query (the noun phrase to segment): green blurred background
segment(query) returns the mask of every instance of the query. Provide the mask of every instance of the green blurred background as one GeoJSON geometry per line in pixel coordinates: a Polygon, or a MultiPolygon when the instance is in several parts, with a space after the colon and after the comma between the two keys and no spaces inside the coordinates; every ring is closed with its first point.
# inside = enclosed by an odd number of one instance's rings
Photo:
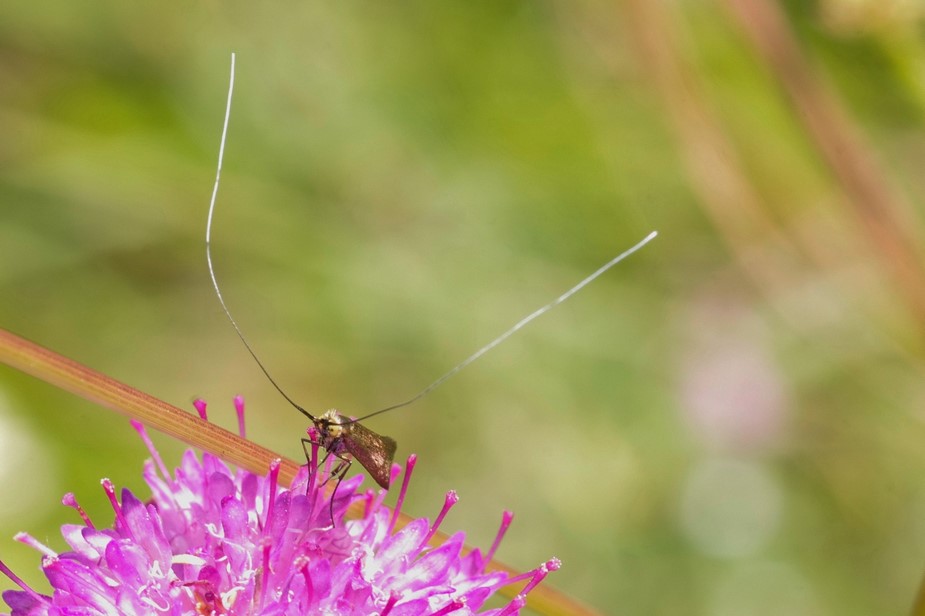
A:
{"type": "MultiPolygon", "coordinates": [[[[368,425],[421,457],[406,512],[433,517],[449,488],[463,497],[443,528],[466,530],[472,545],[488,546],[505,507],[518,515],[498,557],[524,571],[555,554],[565,565],[547,581],[608,614],[906,614],[925,568],[925,282],[920,237],[925,184],[925,11],[920,3],[874,0],[775,3],[761,0],[425,3],[325,2],[163,4],[94,1],[0,3],[0,325],[185,409],[196,395],[208,398],[213,421],[233,427],[232,395],[246,395],[251,438],[296,459],[305,423],[267,384],[219,310],[205,268],[203,236],[224,104],[230,51],[238,52],[237,88],[213,240],[216,271],[232,311],[278,381],[304,406],[359,415],[405,399],[513,323],[651,231],[661,231],[656,242],[411,408],[372,419],[368,425]]],[[[112,519],[98,480],[105,476],[144,495],[140,471],[146,451],[124,419],[5,367],[0,368],[0,557],[43,591],[38,554],[11,539],[21,529],[62,550],[58,527],[77,518],[57,502],[71,490],[100,524],[112,519]]],[[[157,436],[167,463],[179,462],[180,445],[157,436]]]]}

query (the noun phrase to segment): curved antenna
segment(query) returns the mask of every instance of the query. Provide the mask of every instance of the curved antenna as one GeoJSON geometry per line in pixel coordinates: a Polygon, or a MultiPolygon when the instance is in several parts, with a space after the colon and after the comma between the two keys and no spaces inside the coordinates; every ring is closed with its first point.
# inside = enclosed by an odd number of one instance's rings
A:
{"type": "Polygon", "coordinates": [[[214,271],[211,255],[211,229],[214,211],[220,179],[224,150],[229,123],[235,72],[235,54],[231,53],[231,68],[228,94],[219,152],[216,177],[211,197],[206,230],[206,253],[208,268],[215,292],[225,314],[233,326],[238,336],[252,357],[270,382],[281,395],[296,409],[313,421],[315,417],[292,400],[275,381],[271,376],[245,338],[241,330],[226,305],[220,290],[214,271]]]}
{"type": "Polygon", "coordinates": [[[441,385],[450,378],[486,353],[500,344],[531,321],[565,301],[595,279],[612,267],[637,251],[657,236],[657,231],[653,231],[637,244],[615,257],[551,302],[534,311],[516,323],[509,329],[460,363],[408,400],[361,417],[341,424],[345,425],[361,421],[386,412],[407,406],[422,398],[441,385]]]}

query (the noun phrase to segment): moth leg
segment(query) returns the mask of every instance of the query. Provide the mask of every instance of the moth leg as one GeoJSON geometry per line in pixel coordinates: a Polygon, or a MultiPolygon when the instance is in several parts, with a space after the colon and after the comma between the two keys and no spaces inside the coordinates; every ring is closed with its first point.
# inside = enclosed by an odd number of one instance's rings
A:
{"type": "Polygon", "coordinates": [[[337,478],[335,485],[330,497],[330,508],[329,512],[332,528],[335,524],[333,514],[333,507],[336,494],[338,488],[352,464],[352,460],[329,449],[328,455],[334,455],[339,461],[333,469],[328,477],[325,481],[325,485],[330,480],[335,477],[337,478]]]}
{"type": "MultiPolygon", "coordinates": [[[[339,486],[352,464],[352,460],[348,457],[338,454],[332,449],[328,449],[323,457],[320,461],[317,467],[309,469],[310,474],[307,489],[313,484],[313,473],[318,473],[320,469],[324,466],[329,456],[334,455],[338,460],[331,472],[320,485],[319,487],[324,487],[331,479],[336,477],[336,483],[330,497],[330,507],[329,512],[332,526],[334,526],[333,509],[334,500],[339,486]]],[[[313,445],[322,446],[320,443],[304,437],[300,439],[302,444],[303,452],[306,458],[306,465],[311,467],[311,457],[308,446],[313,445]]]]}

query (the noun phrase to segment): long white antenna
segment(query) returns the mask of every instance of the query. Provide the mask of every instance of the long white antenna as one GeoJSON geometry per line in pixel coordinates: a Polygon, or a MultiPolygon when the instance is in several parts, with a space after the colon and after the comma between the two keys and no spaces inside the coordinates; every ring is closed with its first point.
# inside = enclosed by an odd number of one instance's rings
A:
{"type": "Polygon", "coordinates": [[[230,76],[226,107],[220,145],[216,177],[211,197],[206,230],[206,253],[208,268],[215,292],[224,312],[233,326],[238,336],[262,371],[279,393],[294,407],[314,422],[314,416],[293,401],[273,379],[247,341],[242,332],[226,305],[220,290],[214,271],[211,255],[211,229],[214,211],[220,180],[225,145],[230,116],[235,74],[235,53],[232,52],[230,76]]]}
{"type": "MultiPolygon", "coordinates": [[[[533,320],[565,301],[616,264],[633,254],[657,236],[657,232],[653,231],[634,246],[613,258],[560,296],[520,320],[506,331],[447,372],[411,398],[403,402],[396,404],[359,418],[340,424],[348,425],[382,413],[410,405],[428,394],[457,373],[503,342],[508,338],[533,320]]],[[[278,392],[295,408],[314,422],[315,417],[291,399],[272,377],[246,339],[225,303],[216,278],[211,257],[211,228],[220,180],[223,159],[231,108],[235,73],[235,54],[232,53],[229,85],[218,159],[216,177],[211,197],[206,230],[206,255],[209,272],[216,295],[225,314],[233,326],[238,336],[263,373],[278,392]]]]}
{"type": "Polygon", "coordinates": [[[530,322],[565,301],[616,264],[633,254],[657,236],[657,232],[653,231],[637,244],[615,257],[551,302],[534,311],[516,323],[509,329],[450,370],[411,398],[398,404],[377,411],[349,422],[354,423],[382,413],[412,404],[432,391],[442,384],[448,379],[497,346],[530,322]]]}

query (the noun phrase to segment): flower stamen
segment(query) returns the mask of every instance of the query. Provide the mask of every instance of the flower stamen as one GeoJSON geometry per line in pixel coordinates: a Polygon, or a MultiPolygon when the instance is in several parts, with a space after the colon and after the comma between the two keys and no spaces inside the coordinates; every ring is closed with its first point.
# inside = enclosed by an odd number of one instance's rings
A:
{"type": "Polygon", "coordinates": [[[438,529],[445,517],[453,506],[458,502],[459,498],[455,490],[451,490],[446,493],[443,507],[435,520],[428,533],[422,541],[418,549],[419,552],[425,548],[438,529]]]}
{"type": "Polygon", "coordinates": [[[507,616],[516,612],[523,608],[526,604],[526,596],[522,594],[518,594],[505,606],[497,616],[507,616]]]}
{"type": "Polygon", "coordinates": [[[405,465],[403,482],[393,511],[387,533],[389,536],[393,533],[395,525],[400,514],[414,468],[416,464],[417,458],[416,454],[410,454],[405,465]]]}
{"type": "Polygon", "coordinates": [[[238,423],[239,434],[242,439],[246,439],[245,418],[245,408],[243,396],[239,395],[234,397],[233,402],[236,412],[238,423]]]}
{"type": "Polygon", "coordinates": [[[272,523],[278,484],[278,479],[281,463],[281,459],[277,458],[270,462],[268,478],[269,478],[269,485],[267,497],[267,503],[263,528],[265,536],[272,523]]]}
{"type": "Polygon", "coordinates": [[[207,409],[207,403],[203,400],[198,398],[193,401],[193,405],[197,411],[201,419],[208,422],[207,409]]]}
{"type": "Polygon", "coordinates": [[[399,595],[393,592],[390,592],[389,598],[386,604],[380,613],[380,616],[388,616],[388,615],[399,599],[399,595]]]}
{"type": "Polygon", "coordinates": [[[514,515],[510,510],[505,510],[502,515],[502,522],[497,534],[485,558],[487,562],[492,561],[497,550],[501,542],[512,522],[514,515]]]}
{"type": "Polygon", "coordinates": [[[314,586],[312,580],[311,574],[308,568],[310,563],[309,559],[306,557],[300,557],[296,564],[304,579],[306,598],[307,599],[306,603],[310,605],[313,603],[314,597],[314,586]]]}
{"type": "Polygon", "coordinates": [[[51,597],[39,594],[14,573],[1,559],[0,562],[0,573],[2,573],[9,578],[12,582],[18,586],[35,601],[47,604],[51,604],[51,597]]]}
{"type": "Polygon", "coordinates": [[[170,480],[170,473],[154,445],[143,424],[133,419],[129,422],[139,435],[151,455],[162,475],[165,479],[170,480]]]}
{"type": "Polygon", "coordinates": [[[14,540],[18,541],[33,548],[49,557],[58,557],[57,553],[49,547],[39,541],[30,534],[23,532],[19,532],[14,535],[14,540]]]}
{"type": "MultiPolygon", "coordinates": [[[[310,426],[307,430],[310,446],[310,452],[307,462],[308,482],[306,492],[312,502],[313,506],[317,498],[317,491],[319,486],[317,477],[318,471],[318,463],[319,441],[320,435],[314,426],[310,426]]],[[[305,444],[305,440],[303,440],[303,449],[305,444]]]]}
{"type": "Polygon", "coordinates": [[[107,478],[101,479],[101,484],[108,498],[115,513],[116,523],[117,527],[122,531],[131,536],[132,535],[131,530],[125,517],[121,506],[115,496],[115,489],[113,483],[107,478]]]}
{"type": "Polygon", "coordinates": [[[67,492],[62,498],[62,504],[74,508],[83,520],[86,526],[90,528],[96,528],[86,512],[78,502],[75,495],[71,492],[67,492]]]}
{"type": "Polygon", "coordinates": [[[260,599],[259,604],[262,608],[266,603],[266,595],[270,585],[269,583],[271,574],[270,567],[270,555],[272,546],[270,537],[263,540],[262,553],[262,572],[260,588],[260,599]]]}
{"type": "Polygon", "coordinates": [[[526,595],[541,582],[545,579],[549,572],[558,570],[561,566],[561,561],[557,558],[552,558],[532,571],[532,578],[520,593],[526,595]]]}

